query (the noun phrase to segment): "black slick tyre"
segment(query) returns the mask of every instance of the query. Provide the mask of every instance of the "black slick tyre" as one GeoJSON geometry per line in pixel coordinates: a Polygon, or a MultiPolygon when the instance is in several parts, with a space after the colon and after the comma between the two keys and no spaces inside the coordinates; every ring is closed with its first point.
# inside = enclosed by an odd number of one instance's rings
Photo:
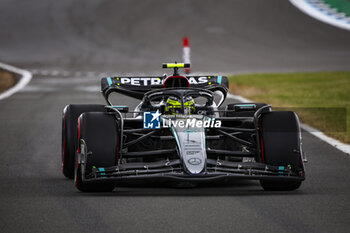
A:
{"type": "MultiPolygon", "coordinates": [[[[295,113],[290,111],[274,111],[272,112],[262,114],[261,122],[260,122],[262,131],[261,136],[262,162],[269,165],[278,166],[290,166],[292,171],[297,174],[304,174],[304,169],[301,154],[300,133],[299,120],[295,113]]],[[[288,191],[298,189],[300,186],[302,181],[283,181],[261,180],[260,183],[264,190],[273,191],[288,191]]]]}
{"type": "Polygon", "coordinates": [[[78,118],[82,113],[91,111],[98,112],[104,112],[104,105],[86,105],[72,104],[66,106],[63,111],[62,122],[62,143],[61,147],[62,167],[62,171],[65,177],[73,179],[74,177],[74,159],[76,148],[76,144],[75,146],[77,135],[77,122],[78,118]]]}
{"type": "MultiPolygon", "coordinates": [[[[100,112],[88,112],[83,114],[79,117],[78,136],[78,140],[85,143],[86,152],[90,152],[85,164],[85,175],[89,175],[91,173],[93,165],[97,168],[102,167],[109,167],[117,165],[119,153],[118,149],[119,131],[118,124],[114,115],[100,112]]],[[[76,161],[75,166],[75,185],[80,191],[87,192],[109,192],[114,190],[115,184],[106,182],[104,183],[84,183],[82,179],[81,167],[76,161]]],[[[82,153],[84,152],[79,149],[77,150],[82,153]]]]}

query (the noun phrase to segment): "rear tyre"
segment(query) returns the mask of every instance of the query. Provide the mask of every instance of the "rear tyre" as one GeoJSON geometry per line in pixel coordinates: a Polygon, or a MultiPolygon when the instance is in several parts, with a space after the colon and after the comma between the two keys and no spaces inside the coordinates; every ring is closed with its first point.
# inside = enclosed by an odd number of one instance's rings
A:
{"type": "MultiPolygon", "coordinates": [[[[119,136],[119,127],[115,118],[114,115],[110,115],[105,113],[95,112],[83,113],[79,118],[78,135],[78,141],[85,141],[86,152],[91,152],[87,159],[85,169],[85,175],[90,174],[94,165],[96,168],[103,167],[109,167],[117,165],[117,161],[119,152],[118,144],[119,136]]],[[[77,161],[75,164],[75,185],[80,191],[87,192],[112,192],[115,186],[113,183],[84,183],[82,180],[81,168],[77,161]]]]}
{"type": "MultiPolygon", "coordinates": [[[[297,116],[294,112],[288,111],[276,111],[262,114],[261,125],[262,131],[261,135],[262,153],[262,162],[269,165],[278,166],[290,166],[293,172],[297,174],[303,174],[304,170],[301,154],[300,133],[299,121],[297,116]]],[[[279,181],[261,180],[260,183],[264,190],[275,191],[286,191],[298,189],[301,185],[301,181],[279,181]]]]}
{"type": "Polygon", "coordinates": [[[62,149],[61,153],[62,157],[62,171],[65,177],[73,179],[74,177],[74,160],[76,148],[77,128],[77,122],[78,118],[82,113],[91,111],[98,112],[104,112],[104,105],[84,105],[72,104],[66,106],[63,111],[62,124],[62,149]]]}

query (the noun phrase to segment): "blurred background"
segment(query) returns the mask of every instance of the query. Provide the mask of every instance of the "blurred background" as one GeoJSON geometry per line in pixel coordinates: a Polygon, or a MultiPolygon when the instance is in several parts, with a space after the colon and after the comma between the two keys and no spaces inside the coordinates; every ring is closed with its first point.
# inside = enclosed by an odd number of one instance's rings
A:
{"type": "Polygon", "coordinates": [[[253,0],[218,1],[210,0],[187,0],[171,1],[155,0],[139,1],[117,0],[113,1],[103,0],[62,0],[58,1],[38,0],[34,2],[15,0],[0,0],[0,61],[31,69],[58,69],[92,71],[137,72],[158,71],[162,62],[178,60],[182,58],[181,38],[186,35],[190,38],[192,61],[195,70],[203,72],[240,73],[245,72],[342,70],[349,69],[350,51],[350,36],[348,31],[342,30],[316,20],[303,13],[286,0],[271,0],[267,1],[253,0]]]}

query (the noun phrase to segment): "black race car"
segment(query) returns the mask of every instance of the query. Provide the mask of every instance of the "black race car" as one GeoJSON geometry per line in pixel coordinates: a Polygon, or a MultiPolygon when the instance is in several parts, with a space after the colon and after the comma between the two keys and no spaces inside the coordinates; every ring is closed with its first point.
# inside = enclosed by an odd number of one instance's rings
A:
{"type": "Polygon", "coordinates": [[[178,68],[187,68],[190,64],[178,63],[163,64],[163,68],[174,68],[174,74],[170,76],[134,77],[106,77],[101,79],[101,91],[108,105],[68,105],[63,109],[62,132],[62,154],[63,174],[67,177],[75,179],[75,184],[78,189],[85,192],[112,191],[118,182],[142,181],[147,182],[158,181],[195,183],[235,179],[253,179],[260,180],[261,186],[266,190],[294,190],[299,188],[305,177],[299,122],[297,115],[290,111],[272,111],[271,106],[263,103],[232,103],[220,108],[226,98],[228,90],[228,79],[224,76],[182,76],[178,74],[178,68]],[[110,98],[110,93],[118,93],[142,100],[132,112],[127,106],[112,105],[110,98]]]}

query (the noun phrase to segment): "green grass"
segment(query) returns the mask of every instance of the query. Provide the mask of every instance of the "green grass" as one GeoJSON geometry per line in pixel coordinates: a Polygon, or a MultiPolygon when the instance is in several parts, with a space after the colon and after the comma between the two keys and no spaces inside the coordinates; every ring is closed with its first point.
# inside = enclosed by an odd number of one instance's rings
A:
{"type": "Polygon", "coordinates": [[[15,84],[15,80],[12,74],[8,72],[4,71],[0,69],[0,93],[4,92],[6,90],[11,87],[15,84]]]}
{"type": "Polygon", "coordinates": [[[297,112],[301,121],[314,127],[322,131],[326,134],[343,142],[350,143],[350,72],[320,72],[316,73],[299,73],[277,74],[256,74],[236,75],[229,77],[230,81],[230,91],[235,94],[241,95],[257,102],[265,102],[273,106],[291,110],[297,112]]]}
{"type": "Polygon", "coordinates": [[[336,8],[339,12],[343,12],[344,13],[348,16],[350,16],[350,1],[348,0],[324,0],[322,1],[329,5],[333,8],[336,8]]]}

